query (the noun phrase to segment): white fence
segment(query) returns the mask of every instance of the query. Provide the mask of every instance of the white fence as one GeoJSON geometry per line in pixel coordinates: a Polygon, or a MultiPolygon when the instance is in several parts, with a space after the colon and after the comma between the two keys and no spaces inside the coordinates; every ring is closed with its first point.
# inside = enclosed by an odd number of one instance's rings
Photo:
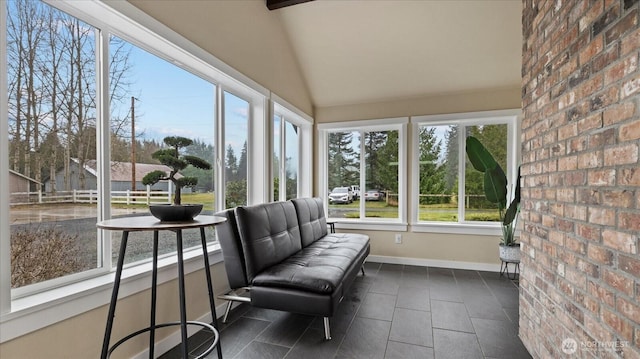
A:
{"type": "MultiPolygon", "coordinates": [[[[11,193],[10,205],[38,204],[57,203],[97,203],[98,199],[98,190],[73,190],[71,191],[58,191],[54,193],[38,192],[17,192],[11,193]]],[[[169,191],[151,191],[149,186],[146,191],[111,191],[111,204],[124,204],[128,205],[137,204],[144,204],[171,203],[173,194],[169,191]]]]}

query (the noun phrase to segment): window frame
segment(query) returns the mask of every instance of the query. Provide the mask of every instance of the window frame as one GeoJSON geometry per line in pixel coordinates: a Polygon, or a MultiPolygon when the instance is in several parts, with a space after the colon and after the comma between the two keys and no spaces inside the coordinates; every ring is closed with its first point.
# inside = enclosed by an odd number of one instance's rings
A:
{"type": "MultiPolygon", "coordinates": [[[[107,4],[101,1],[41,0],[46,4],[62,11],[100,30],[100,50],[96,55],[98,77],[108,75],[109,35],[115,35],[216,85],[216,142],[224,144],[224,138],[220,141],[223,106],[219,96],[225,91],[248,101],[250,105],[249,116],[248,159],[248,204],[265,203],[270,193],[267,178],[271,161],[266,150],[270,144],[268,131],[270,91],[239,72],[127,2],[111,2],[107,4]]],[[[8,170],[0,173],[0,202],[0,258],[0,324],[4,328],[0,333],[1,343],[107,304],[110,296],[114,272],[110,254],[111,250],[110,235],[98,233],[103,236],[102,247],[103,267],[54,280],[22,290],[11,288],[8,170]]],[[[123,296],[150,289],[151,261],[140,261],[125,267],[120,291],[123,296]]],[[[109,140],[109,121],[98,119],[98,151],[99,171],[108,176],[109,140]]],[[[104,176],[99,187],[102,196],[99,200],[98,221],[110,217],[109,178],[104,176]]],[[[159,284],[177,278],[175,255],[159,260],[159,284]]],[[[202,270],[202,248],[195,247],[184,253],[186,273],[202,270]]],[[[109,109],[104,100],[110,91],[106,80],[97,87],[98,102],[102,102],[96,110],[99,118],[108,119],[109,109]]],[[[209,244],[207,250],[211,266],[222,261],[219,244],[209,244]]],[[[7,82],[7,57],[0,56],[0,81],[7,82]]],[[[4,26],[0,31],[0,47],[7,49],[7,30],[4,26]]],[[[216,166],[218,175],[224,163],[220,161],[220,146],[216,145],[216,166]]],[[[0,111],[0,126],[8,127],[8,111],[0,111]]],[[[6,88],[0,92],[0,103],[8,104],[8,94],[6,88]]],[[[9,168],[8,156],[0,156],[0,168],[9,168]]],[[[1,135],[0,148],[9,148],[8,136],[1,135]]],[[[0,16],[7,18],[6,4],[0,7],[0,16]]],[[[223,204],[215,203],[218,210],[224,208],[224,196],[215,196],[222,199],[223,204]]],[[[225,183],[216,178],[216,191],[225,183]]],[[[312,153],[308,150],[306,162],[311,163],[312,153]]],[[[311,179],[311,170],[306,175],[311,179]]]]}
{"type": "MultiPolygon", "coordinates": [[[[458,131],[460,135],[458,143],[458,163],[463,165],[458,165],[458,196],[465,194],[465,166],[466,156],[464,136],[466,132],[466,127],[470,126],[496,124],[507,124],[507,167],[505,171],[510,184],[515,180],[518,163],[520,156],[520,142],[519,138],[521,117],[521,111],[517,109],[473,112],[433,115],[417,116],[411,117],[412,129],[412,150],[414,154],[411,164],[412,168],[411,191],[416,194],[420,193],[419,160],[419,126],[431,126],[454,125],[460,126],[465,132],[458,131]]],[[[458,209],[458,222],[419,221],[419,201],[418,196],[412,196],[411,207],[411,226],[413,232],[454,233],[459,234],[501,235],[501,230],[498,222],[480,222],[464,220],[464,206],[459,202],[458,209]]]]}
{"type": "MultiPolygon", "coordinates": [[[[361,133],[360,150],[360,179],[359,183],[361,191],[366,188],[365,154],[363,136],[364,132],[383,131],[398,131],[398,160],[399,164],[398,173],[398,196],[399,202],[397,219],[386,219],[368,217],[364,216],[366,210],[365,201],[359,201],[360,218],[348,219],[340,218],[336,224],[336,228],[353,229],[377,230],[406,231],[408,227],[407,218],[407,179],[407,133],[409,122],[409,117],[397,117],[395,118],[388,118],[345,122],[325,123],[318,125],[318,166],[320,175],[318,183],[319,187],[318,193],[322,199],[328,198],[328,138],[330,133],[352,131],[361,133]]],[[[325,209],[325,215],[329,218],[327,205],[325,209]]]]}
{"type": "MultiPolygon", "coordinates": [[[[314,119],[300,111],[283,99],[272,93],[270,120],[270,149],[269,154],[273,153],[275,148],[274,137],[275,130],[274,117],[279,116],[280,144],[279,149],[280,167],[278,168],[280,181],[279,186],[279,196],[278,200],[282,201],[286,200],[286,181],[281,180],[286,177],[286,122],[293,124],[299,128],[298,145],[298,160],[297,197],[312,197],[313,179],[312,175],[313,167],[313,161],[304,161],[305,158],[313,159],[313,129],[314,119]]],[[[269,179],[270,189],[269,193],[271,202],[275,189],[273,183],[274,173],[271,165],[269,179]]],[[[269,155],[269,164],[273,159],[269,155]]]]}

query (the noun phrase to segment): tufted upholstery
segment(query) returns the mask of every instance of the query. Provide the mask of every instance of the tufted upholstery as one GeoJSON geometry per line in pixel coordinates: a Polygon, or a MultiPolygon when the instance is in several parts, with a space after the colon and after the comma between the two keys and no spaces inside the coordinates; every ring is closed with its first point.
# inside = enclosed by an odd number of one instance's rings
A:
{"type": "Polygon", "coordinates": [[[233,289],[244,287],[248,285],[246,274],[246,269],[245,260],[239,236],[236,218],[233,208],[214,214],[225,218],[228,220],[215,227],[216,232],[216,236],[222,248],[224,263],[230,287],[233,289]]]}
{"type": "Polygon", "coordinates": [[[302,246],[305,247],[319,239],[327,235],[327,224],[324,212],[323,204],[321,198],[301,198],[292,200],[292,202],[295,207],[301,232],[302,246]]]}
{"type": "Polygon", "coordinates": [[[236,207],[236,213],[240,238],[245,259],[247,279],[250,283],[255,276],[263,270],[272,266],[284,260],[297,252],[302,248],[299,228],[295,208],[291,202],[274,202],[254,206],[236,207]]]}
{"type": "Polygon", "coordinates": [[[337,290],[355,258],[360,258],[367,249],[368,237],[364,235],[355,234],[331,234],[315,242],[281,262],[266,269],[253,279],[253,285],[273,287],[291,288],[310,291],[317,293],[331,293],[337,290]]]}
{"type": "MultiPolygon", "coordinates": [[[[250,302],[253,306],[325,317],[325,338],[330,339],[327,318],[331,317],[357,275],[370,251],[369,236],[351,233],[328,234],[322,201],[318,198],[307,198],[290,201],[270,203],[236,208],[234,212],[230,210],[220,213],[231,220],[224,224],[216,227],[231,288],[249,287],[250,302]]],[[[241,300],[236,297],[229,300],[241,300]]]]}

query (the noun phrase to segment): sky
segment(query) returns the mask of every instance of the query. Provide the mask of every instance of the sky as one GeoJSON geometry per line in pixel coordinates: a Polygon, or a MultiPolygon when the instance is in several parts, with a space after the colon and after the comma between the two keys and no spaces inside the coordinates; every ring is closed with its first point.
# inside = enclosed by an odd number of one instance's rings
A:
{"type": "MultiPolygon", "coordinates": [[[[132,45],[129,59],[132,66],[129,79],[131,83],[130,93],[136,97],[135,108],[136,136],[140,139],[154,139],[160,141],[166,136],[177,135],[199,140],[208,144],[214,144],[215,89],[215,85],[133,45],[132,45]]],[[[247,102],[229,93],[225,93],[226,143],[231,144],[238,155],[247,137],[249,106],[247,102]]],[[[130,109],[130,99],[120,106],[119,113],[128,114],[130,109]]]]}

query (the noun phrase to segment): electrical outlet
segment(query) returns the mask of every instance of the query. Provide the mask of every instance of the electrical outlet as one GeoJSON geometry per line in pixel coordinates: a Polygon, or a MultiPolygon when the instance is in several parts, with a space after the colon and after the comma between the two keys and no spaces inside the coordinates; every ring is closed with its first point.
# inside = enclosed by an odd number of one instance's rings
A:
{"type": "Polygon", "coordinates": [[[400,234],[395,234],[395,243],[397,244],[401,244],[402,242],[402,235],[400,234]]]}

